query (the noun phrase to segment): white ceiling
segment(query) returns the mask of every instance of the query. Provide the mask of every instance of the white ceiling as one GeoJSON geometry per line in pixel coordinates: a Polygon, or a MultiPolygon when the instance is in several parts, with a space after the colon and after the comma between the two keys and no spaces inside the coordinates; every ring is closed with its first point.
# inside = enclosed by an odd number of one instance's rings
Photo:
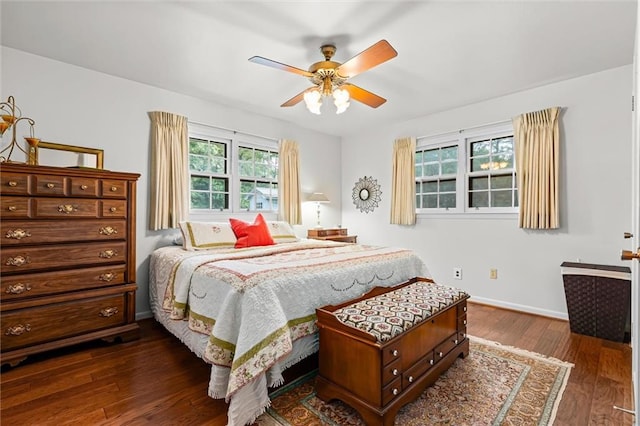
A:
{"type": "Polygon", "coordinates": [[[348,135],[372,124],[382,125],[429,114],[550,83],[633,63],[636,1],[622,1],[397,1],[160,1],[4,1],[0,4],[2,45],[120,77],[288,121],[329,134],[348,135]],[[311,85],[305,77],[249,62],[248,58],[257,54],[302,69],[322,59],[319,46],[333,42],[338,48],[333,60],[343,63],[382,38],[391,42],[399,56],[351,79],[350,82],[388,99],[377,110],[356,102],[343,115],[336,115],[332,104],[325,103],[322,116],[310,114],[302,103],[287,109],[279,105],[311,85]]]}

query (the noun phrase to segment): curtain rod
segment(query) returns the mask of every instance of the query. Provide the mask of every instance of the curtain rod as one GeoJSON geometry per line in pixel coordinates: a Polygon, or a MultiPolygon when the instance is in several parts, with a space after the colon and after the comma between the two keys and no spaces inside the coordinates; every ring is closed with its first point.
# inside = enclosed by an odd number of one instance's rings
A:
{"type": "Polygon", "coordinates": [[[493,126],[498,125],[510,123],[512,120],[508,118],[507,120],[503,120],[472,126],[462,129],[455,130],[428,135],[417,137],[416,139],[430,138],[448,134],[456,132],[458,133],[462,133],[467,130],[475,129],[483,127],[493,126]]]}
{"type": "Polygon", "coordinates": [[[188,122],[193,124],[210,127],[221,130],[232,132],[235,134],[240,134],[248,136],[258,137],[264,139],[270,140],[272,141],[279,142],[279,140],[275,138],[244,132],[219,126],[212,125],[207,123],[204,123],[188,120],[188,122]]]}

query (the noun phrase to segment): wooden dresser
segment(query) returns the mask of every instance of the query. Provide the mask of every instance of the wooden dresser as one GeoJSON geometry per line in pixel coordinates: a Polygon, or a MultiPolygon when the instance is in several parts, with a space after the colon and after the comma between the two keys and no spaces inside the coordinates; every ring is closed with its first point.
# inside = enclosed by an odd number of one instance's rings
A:
{"type": "Polygon", "coordinates": [[[113,172],[95,169],[66,168],[2,163],[0,169],[1,292],[0,297],[0,359],[2,364],[16,365],[31,354],[95,339],[113,340],[118,337],[125,341],[137,338],[139,329],[135,321],[136,264],[135,251],[136,184],[140,174],[113,172]]]}
{"type": "Polygon", "coordinates": [[[311,239],[326,240],[351,243],[357,243],[357,235],[348,235],[348,232],[346,228],[316,228],[314,229],[309,229],[307,233],[307,238],[311,239]]]}

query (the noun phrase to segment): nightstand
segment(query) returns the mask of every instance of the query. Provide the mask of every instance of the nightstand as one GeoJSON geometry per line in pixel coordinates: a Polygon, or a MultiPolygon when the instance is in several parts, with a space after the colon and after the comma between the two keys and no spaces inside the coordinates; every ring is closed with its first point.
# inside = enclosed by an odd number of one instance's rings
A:
{"type": "Polygon", "coordinates": [[[308,232],[307,238],[311,239],[336,241],[340,242],[355,243],[357,242],[357,235],[348,235],[347,228],[317,228],[315,229],[309,229],[308,232]]]}

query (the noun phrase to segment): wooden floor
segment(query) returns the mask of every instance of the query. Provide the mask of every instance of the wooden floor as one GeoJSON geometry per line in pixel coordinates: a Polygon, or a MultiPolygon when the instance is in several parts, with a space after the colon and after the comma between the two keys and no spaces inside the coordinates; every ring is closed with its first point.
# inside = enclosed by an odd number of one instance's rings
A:
{"type": "MultiPolygon", "coordinates": [[[[0,378],[0,422],[3,426],[16,425],[99,425],[226,425],[226,405],[223,401],[210,399],[207,395],[209,367],[152,319],[140,321],[142,338],[133,342],[117,344],[97,342],[33,356],[16,368],[3,368],[0,378]]],[[[631,351],[629,345],[571,333],[567,322],[470,303],[468,314],[468,334],[552,356],[575,364],[555,422],[555,426],[568,425],[633,425],[633,416],[612,407],[632,408],[631,351]]]]}

